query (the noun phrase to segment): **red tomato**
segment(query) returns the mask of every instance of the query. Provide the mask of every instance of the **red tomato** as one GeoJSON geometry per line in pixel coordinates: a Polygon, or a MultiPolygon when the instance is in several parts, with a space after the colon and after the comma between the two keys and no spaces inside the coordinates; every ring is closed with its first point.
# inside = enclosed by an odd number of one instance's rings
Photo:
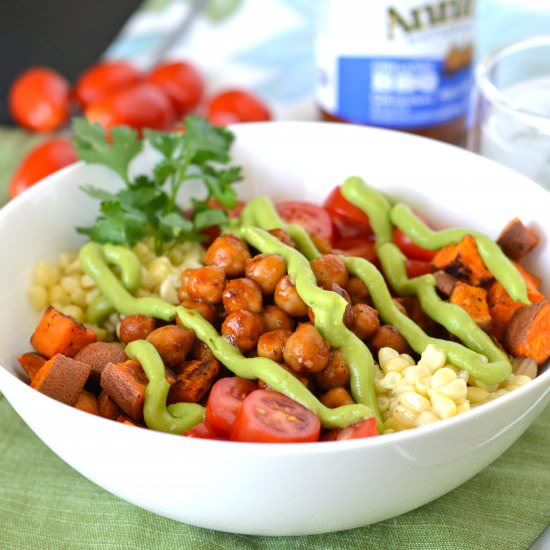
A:
{"type": "Polygon", "coordinates": [[[337,239],[334,244],[335,253],[341,252],[342,254],[350,256],[355,256],[367,259],[368,261],[376,263],[377,259],[375,248],[375,243],[370,236],[358,235],[359,236],[344,237],[337,239]]]}
{"type": "Polygon", "coordinates": [[[330,216],[335,226],[337,235],[344,237],[350,237],[360,235],[372,235],[373,233],[368,216],[360,209],[345,199],[340,190],[340,186],[336,186],[327,198],[323,206],[330,216]]]}
{"type": "Polygon", "coordinates": [[[155,67],[147,77],[148,82],[159,87],[172,102],[176,115],[180,118],[197,107],[201,100],[204,92],[204,81],[202,76],[196,68],[189,63],[183,62],[171,62],[161,64],[155,67]]]}
{"type": "Polygon", "coordinates": [[[283,220],[288,223],[296,223],[303,226],[309,232],[325,239],[332,243],[333,232],[330,217],[325,210],[318,206],[307,202],[293,201],[287,201],[285,202],[280,202],[275,205],[277,211],[283,220]]]}
{"type": "Polygon", "coordinates": [[[230,434],[230,439],[235,441],[269,443],[313,442],[318,441],[321,427],[318,417],[300,404],[281,393],[269,390],[255,390],[246,397],[239,410],[230,434]]]}
{"type": "Polygon", "coordinates": [[[97,64],[89,68],[80,76],[75,85],[73,92],[75,99],[80,105],[84,110],[88,105],[97,101],[102,97],[115,91],[137,84],[143,80],[143,75],[134,66],[127,62],[122,60],[118,61],[105,61],[97,64]]]}
{"type": "Polygon", "coordinates": [[[9,94],[9,103],[11,116],[19,124],[29,129],[37,131],[52,131],[62,126],[68,118],[70,109],[69,90],[69,84],[67,80],[54,70],[44,67],[33,67],[22,74],[14,81],[9,94]]]}
{"type": "Polygon", "coordinates": [[[242,403],[246,396],[257,389],[257,384],[253,381],[238,377],[226,377],[218,380],[211,388],[206,407],[205,422],[209,428],[221,436],[229,437],[230,432],[242,403]]]}
{"type": "Polygon", "coordinates": [[[378,435],[378,432],[376,424],[376,420],[373,416],[345,427],[337,429],[333,429],[329,431],[322,437],[322,441],[327,441],[344,440],[364,438],[370,437],[378,435]]]}
{"type": "Polygon", "coordinates": [[[8,192],[10,198],[14,198],[18,195],[37,182],[50,174],[78,160],[76,154],[73,149],[70,140],[64,139],[54,139],[45,142],[39,145],[28,153],[21,163],[10,181],[8,192]]]}
{"type": "Polygon", "coordinates": [[[406,268],[408,277],[411,278],[417,277],[425,274],[433,272],[430,262],[426,261],[417,260],[411,259],[407,259],[406,264],[406,268]]]}
{"type": "Polygon", "coordinates": [[[157,87],[147,83],[142,83],[119,90],[105,96],[86,107],[85,114],[90,122],[97,122],[107,129],[120,125],[125,125],[140,130],[144,128],[163,130],[171,129],[174,119],[174,114],[170,100],[157,87]]]}
{"type": "Polygon", "coordinates": [[[222,440],[226,438],[221,437],[214,431],[204,422],[200,422],[194,426],[183,435],[187,437],[222,440]]]}
{"type": "Polygon", "coordinates": [[[242,122],[269,121],[271,117],[270,111],[261,99],[246,91],[237,89],[232,89],[220,93],[211,99],[207,108],[207,117],[212,124],[222,126],[233,123],[242,122]]]}
{"type": "Polygon", "coordinates": [[[403,232],[395,226],[393,234],[393,241],[407,257],[416,260],[431,261],[435,255],[436,251],[427,250],[417,245],[403,232]]]}

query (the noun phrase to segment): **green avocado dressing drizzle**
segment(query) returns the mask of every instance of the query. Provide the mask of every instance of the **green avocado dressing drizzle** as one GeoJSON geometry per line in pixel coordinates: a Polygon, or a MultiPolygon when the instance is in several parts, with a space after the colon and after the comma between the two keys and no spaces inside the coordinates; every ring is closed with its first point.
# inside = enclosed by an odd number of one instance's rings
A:
{"type": "Polygon", "coordinates": [[[326,340],[334,347],[339,349],[344,355],[348,363],[350,374],[350,385],[352,396],[357,403],[366,405],[374,412],[380,429],[382,429],[382,424],[375,392],[374,379],[374,362],[370,351],[358,337],[344,325],[343,318],[347,304],[346,300],[334,292],[321,289],[317,284],[315,276],[306,257],[296,250],[286,245],[262,229],[251,227],[243,227],[241,236],[250,244],[262,252],[278,254],[283,257],[287,265],[287,271],[300,297],[313,310],[315,318],[315,326],[326,340]]]}
{"type": "Polygon", "coordinates": [[[204,407],[195,403],[177,403],[166,406],[166,401],[170,386],[165,377],[165,369],[162,360],[155,347],[146,340],[136,340],[126,346],[125,351],[130,358],[136,358],[140,363],[148,379],[148,383],[145,392],[144,407],[143,411],[145,423],[151,429],[176,434],[183,434],[204,419],[204,407]]]}
{"type": "Polygon", "coordinates": [[[479,253],[488,269],[493,275],[504,287],[513,300],[526,304],[530,304],[527,293],[526,283],[520,273],[498,245],[487,236],[478,231],[461,228],[434,231],[429,228],[417,217],[406,204],[398,203],[391,208],[390,215],[391,222],[404,232],[415,244],[430,250],[437,250],[449,245],[458,243],[468,234],[474,238],[479,253]]]}
{"type": "MultiPolygon", "coordinates": [[[[430,274],[411,279],[407,276],[404,256],[392,241],[393,228],[390,216],[391,206],[388,200],[381,194],[369,187],[359,177],[353,177],[346,180],[342,186],[342,193],[346,199],[360,208],[368,215],[377,239],[376,249],[386,278],[399,295],[417,295],[425,313],[438,322],[472,349],[446,340],[435,339],[429,340],[417,324],[406,322],[402,332],[399,325],[395,325],[414,350],[420,353],[428,343],[432,343],[448,354],[450,362],[459,368],[465,369],[476,378],[485,383],[492,384],[501,382],[508,377],[511,371],[511,366],[506,354],[495,345],[490,338],[470,317],[463,309],[456,305],[443,302],[435,290],[435,278],[430,274]]],[[[369,278],[363,267],[345,262],[352,270],[361,267],[362,274],[356,273],[368,287],[369,278]]],[[[385,313],[390,313],[386,308],[385,313]]]]}

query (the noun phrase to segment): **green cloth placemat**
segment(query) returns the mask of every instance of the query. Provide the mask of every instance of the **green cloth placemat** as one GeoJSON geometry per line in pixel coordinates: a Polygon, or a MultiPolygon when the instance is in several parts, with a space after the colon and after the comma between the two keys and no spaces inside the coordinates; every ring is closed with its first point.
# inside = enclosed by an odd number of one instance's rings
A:
{"type": "Polygon", "coordinates": [[[2,396],[0,396],[0,548],[12,550],[53,550],[76,549],[96,550],[179,549],[277,549],[338,549],[491,550],[520,550],[528,548],[550,522],[550,406],[546,409],[525,435],[499,459],[477,476],[457,489],[434,502],[399,517],[366,527],[342,532],[316,536],[290,537],[265,537],[233,535],[194,527],[160,517],[140,509],[115,497],[88,481],[54,455],[26,426],[2,396]]]}

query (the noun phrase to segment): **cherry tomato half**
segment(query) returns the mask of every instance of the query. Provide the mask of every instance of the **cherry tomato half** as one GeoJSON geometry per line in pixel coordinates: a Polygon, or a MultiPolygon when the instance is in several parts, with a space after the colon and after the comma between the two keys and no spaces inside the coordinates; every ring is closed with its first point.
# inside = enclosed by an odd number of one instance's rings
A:
{"type": "Polygon", "coordinates": [[[334,245],[335,253],[341,253],[348,256],[355,256],[367,259],[369,261],[375,263],[378,261],[375,249],[375,243],[371,236],[359,235],[358,236],[342,237],[335,240],[334,245]]]}
{"type": "Polygon", "coordinates": [[[199,72],[192,64],[184,62],[172,62],[161,64],[155,67],[147,77],[147,81],[152,84],[159,87],[171,101],[177,117],[181,117],[196,108],[201,101],[204,91],[204,81],[202,76],[199,72]]]}
{"type": "Polygon", "coordinates": [[[408,277],[411,278],[417,277],[428,273],[432,273],[433,269],[429,261],[416,260],[408,258],[406,262],[406,268],[408,277]]]}
{"type": "Polygon", "coordinates": [[[104,96],[86,108],[85,115],[91,123],[97,122],[107,129],[120,125],[125,125],[139,130],[146,128],[160,130],[166,130],[171,128],[174,121],[174,112],[170,101],[160,89],[148,83],[141,83],[120,90],[104,96]]]}
{"type": "Polygon", "coordinates": [[[277,211],[283,220],[288,223],[296,223],[303,226],[309,233],[317,235],[332,243],[333,232],[330,217],[324,209],[316,205],[307,202],[295,201],[278,202],[275,206],[277,211]]]}
{"type": "Polygon", "coordinates": [[[339,186],[336,186],[329,195],[325,201],[323,206],[330,216],[335,226],[335,231],[338,237],[351,237],[359,235],[372,235],[373,233],[368,216],[360,209],[346,200],[342,194],[339,186]]]}
{"type": "Polygon", "coordinates": [[[218,380],[211,388],[206,407],[205,420],[206,425],[216,433],[223,437],[229,437],[230,432],[242,403],[246,396],[257,389],[257,384],[253,381],[238,377],[226,377],[218,380]]]}
{"type": "Polygon", "coordinates": [[[73,149],[70,140],[64,139],[53,139],[40,144],[29,152],[19,166],[16,172],[11,179],[8,190],[9,197],[13,199],[18,195],[36,183],[50,174],[78,160],[76,154],[73,149]]]}
{"type": "Polygon", "coordinates": [[[80,105],[84,110],[88,105],[97,101],[102,97],[121,89],[137,84],[143,80],[143,74],[131,64],[125,61],[119,61],[105,61],[97,64],[89,68],[80,76],[75,85],[73,92],[75,99],[80,105]]]}
{"type": "Polygon", "coordinates": [[[370,437],[378,435],[376,420],[373,416],[350,425],[343,428],[333,429],[329,431],[322,437],[322,441],[346,440],[364,438],[370,437]]]}
{"type": "Polygon", "coordinates": [[[40,131],[52,131],[62,126],[68,118],[70,109],[69,90],[69,83],[64,77],[54,70],[44,67],[32,67],[22,74],[13,82],[9,95],[9,103],[11,116],[19,124],[31,130],[40,131]]]}
{"type": "Polygon", "coordinates": [[[414,243],[405,233],[395,226],[393,234],[393,241],[408,258],[416,260],[427,261],[431,261],[435,255],[436,251],[429,250],[422,248],[414,243]]]}
{"type": "Polygon", "coordinates": [[[246,91],[237,89],[233,89],[219,93],[211,99],[207,108],[207,117],[212,124],[222,126],[239,122],[246,122],[267,121],[271,120],[271,114],[268,108],[261,99],[246,91]]]}
{"type": "Polygon", "coordinates": [[[204,439],[210,439],[221,440],[225,439],[218,434],[214,431],[204,422],[200,422],[194,426],[183,435],[187,437],[199,438],[204,439]]]}
{"type": "Polygon", "coordinates": [[[230,434],[230,439],[236,441],[266,443],[270,442],[277,443],[308,442],[318,441],[320,433],[320,421],[315,414],[298,403],[279,392],[268,390],[255,390],[245,398],[238,412],[230,434]]]}

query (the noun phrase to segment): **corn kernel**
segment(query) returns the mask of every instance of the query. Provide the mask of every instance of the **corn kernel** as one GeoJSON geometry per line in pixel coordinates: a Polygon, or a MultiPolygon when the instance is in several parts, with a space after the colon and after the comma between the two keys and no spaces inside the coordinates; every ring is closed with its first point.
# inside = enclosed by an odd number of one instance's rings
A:
{"type": "Polygon", "coordinates": [[[70,299],[72,303],[82,308],[86,307],[88,305],[86,301],[87,296],[85,291],[81,288],[79,287],[70,293],[70,299]]]}
{"type": "Polygon", "coordinates": [[[433,389],[428,391],[432,405],[433,411],[439,418],[444,419],[449,418],[456,415],[457,406],[452,399],[443,395],[436,390],[433,389]]]}
{"type": "Polygon", "coordinates": [[[27,294],[29,300],[34,309],[38,312],[42,312],[46,308],[48,304],[48,293],[45,287],[40,285],[33,285],[28,289],[27,294]]]}
{"type": "Polygon", "coordinates": [[[80,285],[82,289],[88,290],[94,288],[95,288],[96,285],[94,280],[89,276],[89,275],[85,274],[80,278],[80,285]]]}
{"type": "Polygon", "coordinates": [[[75,305],[69,304],[64,306],[63,306],[61,310],[63,314],[73,317],[76,321],[80,322],[84,322],[84,317],[83,310],[79,307],[75,305]]]}
{"type": "Polygon", "coordinates": [[[79,288],[79,278],[72,276],[63,276],[60,281],[60,285],[66,293],[70,295],[74,291],[79,288]]]}
{"type": "Polygon", "coordinates": [[[467,389],[467,398],[470,403],[474,404],[478,404],[483,403],[488,400],[489,393],[486,389],[473,386],[469,386],[467,389]]]}
{"type": "Polygon", "coordinates": [[[429,370],[425,366],[421,365],[413,365],[406,368],[402,373],[402,374],[407,382],[414,383],[420,378],[429,377],[431,374],[429,370]]]}
{"type": "Polygon", "coordinates": [[[388,347],[384,347],[379,350],[378,355],[378,360],[380,367],[384,370],[386,370],[386,365],[390,360],[395,358],[399,356],[399,353],[395,349],[388,347]]]}
{"type": "Polygon", "coordinates": [[[384,368],[385,372],[401,372],[406,368],[410,366],[410,365],[406,358],[400,356],[392,358],[385,363],[384,368]]]}
{"type": "Polygon", "coordinates": [[[70,275],[78,274],[78,275],[82,274],[82,270],[78,259],[76,259],[68,265],[65,270],[67,274],[72,274],[70,275]]]}
{"type": "Polygon", "coordinates": [[[439,387],[439,391],[444,395],[448,397],[453,400],[455,404],[459,405],[465,401],[467,397],[467,386],[465,381],[458,378],[454,380],[443,386],[439,387]]]}
{"type": "Polygon", "coordinates": [[[388,430],[401,431],[407,429],[408,427],[400,422],[393,416],[389,417],[384,423],[384,431],[388,430]]]}
{"type": "Polygon", "coordinates": [[[446,354],[435,347],[430,343],[426,348],[422,354],[418,364],[421,365],[426,366],[432,373],[441,368],[445,365],[446,361],[446,354]]]}
{"type": "Polygon", "coordinates": [[[150,290],[154,287],[155,281],[148,270],[144,267],[142,267],[141,285],[141,289],[142,288],[149,290],[150,290]]]}
{"type": "Polygon", "coordinates": [[[419,394],[415,392],[410,391],[399,395],[398,400],[402,405],[408,408],[418,414],[419,412],[427,411],[431,409],[431,405],[428,399],[419,394]]]}
{"type": "Polygon", "coordinates": [[[66,271],[69,265],[74,262],[76,258],[76,254],[72,252],[64,252],[59,255],[58,260],[58,264],[61,269],[65,271],[66,271]]]}
{"type": "Polygon", "coordinates": [[[58,283],[59,279],[59,270],[55,267],[52,266],[44,262],[38,262],[33,268],[32,273],[33,281],[35,285],[39,285],[48,288],[58,283]]]}
{"type": "Polygon", "coordinates": [[[390,372],[385,375],[383,379],[379,382],[381,387],[387,389],[393,389],[398,386],[402,378],[400,374],[396,372],[390,372]]]}
{"type": "Polygon", "coordinates": [[[96,288],[94,288],[86,293],[86,305],[90,305],[94,299],[95,300],[100,294],[100,290],[96,288]]]}
{"type": "Polygon", "coordinates": [[[470,404],[468,401],[464,401],[464,402],[457,406],[456,413],[457,415],[467,411],[471,410],[470,404]]]}
{"type": "Polygon", "coordinates": [[[401,424],[407,427],[413,428],[415,425],[417,414],[413,411],[407,407],[402,405],[397,405],[393,410],[393,417],[401,424]]]}
{"type": "Polygon", "coordinates": [[[50,288],[48,297],[51,304],[55,303],[54,302],[63,306],[69,304],[69,299],[67,295],[63,289],[60,285],[56,285],[50,288]]]}
{"type": "Polygon", "coordinates": [[[438,419],[433,413],[429,411],[426,411],[419,414],[416,420],[416,426],[419,427],[431,424],[438,421],[438,419]]]}
{"type": "Polygon", "coordinates": [[[448,384],[456,379],[456,373],[452,369],[447,367],[443,367],[433,373],[432,378],[432,387],[437,388],[441,387],[448,384]]]}
{"type": "Polygon", "coordinates": [[[388,410],[390,406],[390,398],[389,398],[385,396],[381,396],[377,398],[378,405],[381,411],[383,412],[388,410]]]}
{"type": "Polygon", "coordinates": [[[425,396],[429,394],[428,393],[429,389],[431,389],[431,377],[429,376],[425,376],[427,377],[422,377],[417,379],[415,382],[415,388],[418,393],[425,396]]]}

